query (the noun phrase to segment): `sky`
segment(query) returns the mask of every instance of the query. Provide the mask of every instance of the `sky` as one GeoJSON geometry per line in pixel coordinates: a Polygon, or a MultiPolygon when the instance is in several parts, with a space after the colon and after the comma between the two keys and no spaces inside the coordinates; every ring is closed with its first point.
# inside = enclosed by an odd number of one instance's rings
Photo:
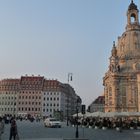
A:
{"type": "MultiPolygon", "coordinates": [[[[117,41],[118,36],[121,36],[125,29],[127,22],[126,12],[131,1],[129,0],[58,0],[0,0],[0,79],[9,78],[19,78],[27,74],[30,76],[33,75],[39,75],[43,76],[47,79],[56,79],[63,83],[68,83],[68,72],[73,74],[73,81],[70,81],[69,84],[74,88],[76,93],[82,98],[82,103],[88,105],[99,96],[103,94],[104,87],[103,86],[103,78],[108,69],[109,62],[109,58],[111,54],[111,50],[113,45],[113,41],[117,41]]],[[[134,1],[140,9],[140,0],[134,0],[134,1]]]]}

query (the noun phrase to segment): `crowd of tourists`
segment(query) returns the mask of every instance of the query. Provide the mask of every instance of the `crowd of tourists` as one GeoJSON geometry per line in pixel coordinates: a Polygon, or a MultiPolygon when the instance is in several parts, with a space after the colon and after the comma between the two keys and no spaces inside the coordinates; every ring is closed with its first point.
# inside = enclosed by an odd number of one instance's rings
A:
{"type": "Polygon", "coordinates": [[[79,118],[78,117],[78,122],[76,117],[72,117],[71,119],[70,117],[70,121],[71,125],[75,126],[78,123],[79,126],[82,126],[91,128],[110,129],[115,129],[119,128],[124,129],[140,129],[140,123],[139,119],[135,118],[97,118],[99,117],[95,118],[91,117],[81,118],[83,117],[79,118]]]}
{"type": "MultiPolygon", "coordinates": [[[[15,117],[14,117],[16,120],[20,120],[20,121],[24,120],[28,120],[32,122],[37,121],[39,122],[41,119],[41,117],[37,116],[25,115],[27,116],[19,115],[15,117]]],[[[7,115],[2,116],[3,120],[4,120],[5,124],[9,124],[11,119],[13,118],[13,116],[14,115],[9,114],[5,114],[7,115]]]]}

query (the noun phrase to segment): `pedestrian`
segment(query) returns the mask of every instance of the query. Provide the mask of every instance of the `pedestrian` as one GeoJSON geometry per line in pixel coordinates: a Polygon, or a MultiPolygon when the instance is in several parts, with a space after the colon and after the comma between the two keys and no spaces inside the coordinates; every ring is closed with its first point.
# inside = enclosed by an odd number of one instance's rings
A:
{"type": "Polygon", "coordinates": [[[4,132],[4,123],[2,117],[0,117],[0,140],[1,140],[1,137],[4,132]]]}
{"type": "Polygon", "coordinates": [[[123,125],[122,118],[120,118],[119,121],[119,132],[122,132],[123,125]]]}
{"type": "Polygon", "coordinates": [[[16,121],[13,117],[11,120],[10,134],[9,140],[12,140],[13,137],[13,140],[16,140],[16,135],[18,135],[17,130],[17,126],[16,121]]]}

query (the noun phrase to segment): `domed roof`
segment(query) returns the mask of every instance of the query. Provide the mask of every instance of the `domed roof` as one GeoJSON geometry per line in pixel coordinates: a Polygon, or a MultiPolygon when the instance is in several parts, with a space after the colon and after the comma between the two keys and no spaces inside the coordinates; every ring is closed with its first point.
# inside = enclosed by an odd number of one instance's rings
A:
{"type": "Polygon", "coordinates": [[[134,4],[136,3],[132,2],[134,1],[132,0],[130,5],[129,6],[128,10],[138,10],[137,7],[138,6],[134,4]]]}

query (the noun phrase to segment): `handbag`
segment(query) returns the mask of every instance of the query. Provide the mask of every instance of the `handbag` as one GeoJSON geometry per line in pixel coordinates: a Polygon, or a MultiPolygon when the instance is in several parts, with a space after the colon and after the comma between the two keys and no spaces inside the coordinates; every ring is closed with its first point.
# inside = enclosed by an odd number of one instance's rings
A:
{"type": "Polygon", "coordinates": [[[15,140],[20,140],[19,137],[18,133],[15,138],[15,140]]]}

